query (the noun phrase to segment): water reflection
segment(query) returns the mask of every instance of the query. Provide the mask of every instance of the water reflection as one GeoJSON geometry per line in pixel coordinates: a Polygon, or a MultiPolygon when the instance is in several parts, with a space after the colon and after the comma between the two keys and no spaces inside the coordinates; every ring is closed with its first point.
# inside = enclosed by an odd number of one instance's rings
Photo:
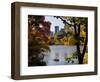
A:
{"type": "MultiPolygon", "coordinates": [[[[70,58],[71,54],[76,51],[76,46],[72,46],[58,45],[52,45],[54,46],[50,46],[51,52],[47,54],[49,55],[45,56],[44,60],[47,64],[48,65],[67,65],[74,64],[78,64],[78,60],[76,56],[76,58],[68,59],[65,58],[70,58]]],[[[82,47],[81,48],[82,50],[82,47]]]]}

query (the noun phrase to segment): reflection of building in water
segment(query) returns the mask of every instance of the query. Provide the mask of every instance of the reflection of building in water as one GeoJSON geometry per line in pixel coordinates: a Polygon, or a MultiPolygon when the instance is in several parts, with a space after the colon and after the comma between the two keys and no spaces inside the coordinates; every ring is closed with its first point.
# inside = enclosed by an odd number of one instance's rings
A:
{"type": "Polygon", "coordinates": [[[65,61],[67,56],[69,54],[65,53],[64,54],[64,55],[65,61]]]}

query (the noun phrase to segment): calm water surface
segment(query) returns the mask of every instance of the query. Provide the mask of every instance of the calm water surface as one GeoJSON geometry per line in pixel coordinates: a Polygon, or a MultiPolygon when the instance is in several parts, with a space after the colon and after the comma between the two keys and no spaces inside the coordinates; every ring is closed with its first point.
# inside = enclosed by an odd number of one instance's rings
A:
{"type": "MultiPolygon", "coordinates": [[[[44,60],[46,63],[46,64],[50,66],[51,65],[63,65],[74,64],[78,64],[78,59],[77,58],[73,59],[70,61],[66,61],[65,59],[66,57],[70,57],[71,54],[76,51],[76,46],[72,46],[58,45],[53,45],[49,47],[51,48],[50,49],[51,51],[45,56],[44,60]]],[[[82,45],[81,48],[82,50],[82,45]]]]}

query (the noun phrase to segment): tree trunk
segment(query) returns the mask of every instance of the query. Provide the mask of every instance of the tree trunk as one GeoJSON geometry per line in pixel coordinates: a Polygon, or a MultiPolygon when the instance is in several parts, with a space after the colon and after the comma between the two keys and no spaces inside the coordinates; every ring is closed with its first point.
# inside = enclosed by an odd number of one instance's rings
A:
{"type": "MultiPolygon", "coordinates": [[[[82,55],[80,51],[80,25],[81,24],[77,25],[77,30],[75,34],[76,41],[77,39],[76,45],[78,56],[78,62],[79,64],[83,64],[83,60],[82,55]]],[[[76,27],[76,26],[75,25],[75,27],[76,27]]]]}
{"type": "Polygon", "coordinates": [[[84,58],[84,56],[86,51],[88,40],[88,30],[87,25],[88,27],[88,21],[86,19],[86,36],[84,45],[82,55],[83,60],[84,58]]]}
{"type": "Polygon", "coordinates": [[[78,58],[79,64],[83,64],[83,61],[86,50],[87,46],[88,36],[88,29],[87,28],[88,24],[86,20],[86,36],[84,44],[83,51],[81,54],[80,49],[80,39],[79,41],[80,37],[80,25],[78,25],[78,32],[76,32],[76,25],[74,26],[75,32],[75,38],[77,38],[76,46],[78,55],[78,58]]]}
{"type": "Polygon", "coordinates": [[[78,57],[78,62],[79,60],[78,64],[83,64],[83,59],[81,55],[81,53],[78,57]]]}

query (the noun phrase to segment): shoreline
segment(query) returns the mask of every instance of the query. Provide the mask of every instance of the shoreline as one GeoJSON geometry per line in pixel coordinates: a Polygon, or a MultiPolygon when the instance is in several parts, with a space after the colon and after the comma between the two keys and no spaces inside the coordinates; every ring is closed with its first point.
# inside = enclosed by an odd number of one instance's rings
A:
{"type": "MultiPolygon", "coordinates": [[[[58,45],[62,46],[60,45],[65,46],[77,46],[75,45],[70,45],[58,44],[54,44],[50,45],[47,46],[60,46],[58,45]]],[[[81,45],[79,46],[83,46],[85,45],[81,45]]]]}

